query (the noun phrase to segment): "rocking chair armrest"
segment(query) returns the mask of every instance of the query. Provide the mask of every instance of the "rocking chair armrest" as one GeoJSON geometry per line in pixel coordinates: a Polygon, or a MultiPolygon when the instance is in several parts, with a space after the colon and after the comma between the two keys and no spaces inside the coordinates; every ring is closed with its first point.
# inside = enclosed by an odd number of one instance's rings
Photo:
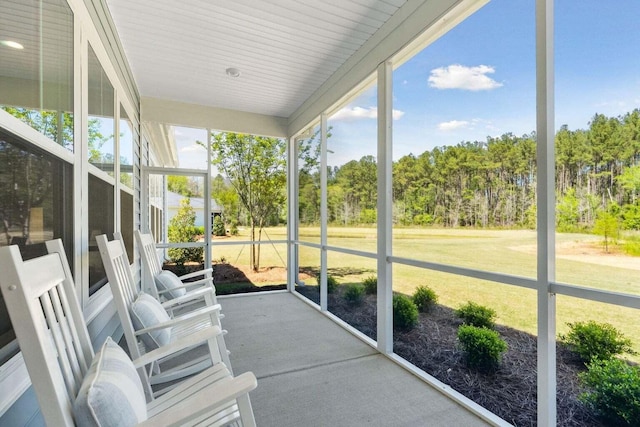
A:
{"type": "Polygon", "coordinates": [[[217,326],[209,328],[206,328],[183,337],[167,345],[158,348],[149,352],[134,360],[133,363],[136,369],[143,367],[174,353],[206,342],[208,340],[220,334],[220,330],[217,326]]]}
{"type": "MultiPolygon", "coordinates": [[[[187,323],[201,317],[209,317],[213,314],[220,311],[222,307],[219,304],[203,307],[193,311],[158,324],[135,331],[136,336],[151,332],[176,326],[187,323]]],[[[218,326],[210,326],[213,328],[218,326]]]]}
{"type": "Polygon", "coordinates": [[[204,275],[210,275],[206,277],[211,279],[211,274],[213,273],[213,269],[211,268],[208,268],[201,270],[183,275],[179,276],[180,281],[187,279],[204,275]]]}
{"type": "Polygon", "coordinates": [[[172,291],[176,289],[184,289],[197,286],[203,287],[205,286],[199,286],[205,284],[210,284],[209,288],[214,289],[214,286],[211,278],[204,278],[206,279],[202,279],[195,281],[189,282],[185,282],[180,285],[178,285],[171,289],[164,290],[160,290],[157,292],[161,295],[165,294],[172,291]]]}
{"type": "Polygon", "coordinates": [[[177,305],[182,305],[187,302],[190,302],[196,300],[201,299],[210,293],[212,298],[216,297],[213,289],[209,287],[205,287],[193,291],[187,292],[185,295],[169,300],[162,303],[162,306],[166,309],[170,308],[177,305]]]}
{"type": "Polygon", "coordinates": [[[218,409],[222,410],[231,402],[243,395],[253,390],[257,387],[257,381],[255,375],[251,372],[247,372],[235,377],[227,377],[207,386],[197,393],[190,396],[184,400],[169,407],[140,424],[138,426],[178,426],[183,425],[190,420],[197,419],[205,415],[218,409]]]}

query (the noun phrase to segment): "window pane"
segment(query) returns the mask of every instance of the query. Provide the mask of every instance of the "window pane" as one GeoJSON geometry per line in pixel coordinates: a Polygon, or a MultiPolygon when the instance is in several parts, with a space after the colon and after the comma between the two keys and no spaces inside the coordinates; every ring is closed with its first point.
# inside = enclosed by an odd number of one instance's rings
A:
{"type": "Polygon", "coordinates": [[[302,245],[298,245],[298,273],[296,291],[316,304],[320,305],[320,292],[318,284],[318,280],[320,273],[320,249],[310,247],[302,245]]]}
{"type": "MultiPolygon", "coordinates": [[[[286,258],[287,252],[285,244],[277,244],[265,243],[258,245],[243,244],[233,245],[226,244],[222,245],[215,245],[216,241],[227,243],[237,240],[245,240],[244,238],[230,236],[225,238],[214,238],[214,243],[212,247],[212,260],[213,274],[216,286],[216,291],[218,295],[285,289],[287,280],[286,258]],[[254,248],[260,252],[260,267],[257,272],[251,267],[250,254],[254,248]]],[[[269,230],[269,236],[280,234],[286,230],[269,230]]]]}
{"type": "Polygon", "coordinates": [[[299,217],[298,230],[298,240],[320,243],[320,209],[321,205],[320,200],[321,191],[320,186],[320,154],[321,142],[320,127],[316,126],[308,131],[308,134],[298,140],[298,213],[299,217]]]}
{"type": "Polygon", "coordinates": [[[327,241],[329,245],[363,250],[375,252],[377,237],[377,161],[377,86],[373,86],[364,92],[353,101],[339,110],[328,119],[327,159],[329,173],[327,187],[328,211],[328,234],[327,241]]]}
{"type": "MultiPolygon", "coordinates": [[[[579,399],[579,395],[587,390],[578,378],[579,374],[586,371],[586,355],[601,351],[613,350],[617,346],[607,345],[613,337],[630,340],[630,346],[625,345],[618,348],[625,347],[637,353],[622,352],[614,357],[628,361],[634,364],[639,363],[640,337],[640,325],[638,321],[638,310],[565,296],[558,295],[556,301],[558,343],[557,348],[557,375],[558,401],[558,425],[594,425],[594,415],[579,399]],[[580,352],[568,342],[582,344],[580,352]],[[569,337],[573,329],[576,333],[575,339],[569,337]],[[616,329],[617,335],[611,328],[616,329]]],[[[624,425],[612,421],[609,425],[624,425]]],[[[603,359],[606,353],[599,353],[603,359]]]]}
{"type": "MultiPolygon", "coordinates": [[[[1,128],[0,131],[0,246],[18,245],[25,260],[46,253],[43,242],[56,238],[62,238],[67,254],[67,258],[72,262],[73,227],[72,206],[73,183],[71,166],[39,150],[33,148],[27,143],[1,128]]],[[[3,348],[15,338],[0,294],[0,364],[14,353],[3,348]]]]}
{"type": "Polygon", "coordinates": [[[377,307],[376,303],[377,297],[377,281],[376,277],[377,265],[377,259],[350,255],[329,250],[327,254],[328,294],[327,307],[329,311],[374,340],[376,340],[377,320],[377,307]],[[365,287],[366,282],[370,284],[365,287]]]}
{"type": "Polygon", "coordinates": [[[420,260],[536,278],[536,144],[535,13],[533,0],[515,2],[496,0],[488,3],[394,71],[393,80],[394,115],[393,130],[393,187],[394,255],[420,260]]]}
{"type": "Polygon", "coordinates": [[[74,98],[73,85],[73,15],[65,0],[25,0],[17,2],[3,2],[0,17],[0,108],[18,118],[57,143],[72,151],[74,147],[73,132],[73,102],[74,98]]]}
{"type": "Polygon", "coordinates": [[[113,176],[114,152],[114,90],[95,53],[89,44],[88,65],[89,70],[88,85],[88,101],[89,111],[88,126],[89,162],[104,171],[113,176]]]}
{"type": "Polygon", "coordinates": [[[133,250],[134,240],[134,204],[133,195],[125,190],[120,190],[121,212],[121,234],[124,240],[127,253],[130,262],[133,262],[134,258],[133,250]]]}
{"type": "Polygon", "coordinates": [[[172,127],[173,134],[175,143],[175,147],[178,163],[175,167],[189,169],[196,169],[207,170],[207,152],[206,148],[207,140],[207,133],[206,129],[182,127],[172,127]]]}
{"type": "Polygon", "coordinates": [[[611,291],[640,294],[640,201],[638,197],[640,186],[640,89],[638,82],[640,67],[637,51],[640,40],[636,17],[640,14],[640,4],[634,0],[617,1],[615,7],[605,3],[590,1],[588,5],[575,1],[556,1],[556,35],[555,83],[556,89],[555,121],[557,128],[555,138],[556,174],[556,277],[558,281],[611,291]],[[589,69],[588,77],[583,73],[589,69]]]}
{"type": "MultiPolygon", "coordinates": [[[[286,187],[286,140],[276,138],[226,132],[212,132],[211,137],[211,160],[214,175],[219,175],[229,191],[225,192],[229,197],[220,198],[214,193],[214,197],[220,206],[225,223],[232,225],[237,221],[238,229],[242,235],[242,229],[247,230],[249,240],[260,241],[269,239],[264,227],[277,227],[286,221],[287,196],[286,187]]],[[[251,259],[252,269],[260,268],[260,251],[252,252],[251,259]]]]}
{"type": "Polygon", "coordinates": [[[114,189],[112,185],[90,174],[88,193],[89,197],[88,206],[89,210],[88,214],[89,230],[90,235],[89,242],[89,294],[91,295],[107,283],[106,273],[101,259],[96,240],[96,236],[106,234],[108,239],[112,239],[114,230],[114,189]]]}
{"type": "MultiPolygon", "coordinates": [[[[537,368],[536,337],[537,318],[536,305],[536,293],[531,290],[450,274],[437,272],[404,265],[393,264],[393,284],[394,298],[403,295],[410,298],[420,286],[427,287],[436,293],[437,302],[418,314],[417,322],[413,328],[401,328],[397,319],[398,311],[405,312],[409,310],[395,310],[400,304],[394,305],[394,352],[449,386],[514,425],[535,425],[536,413],[537,368]],[[507,345],[507,350],[498,357],[498,366],[485,365],[469,366],[470,361],[463,349],[458,333],[463,321],[455,311],[470,302],[495,311],[495,326],[492,328],[507,345]]],[[[490,342],[481,330],[478,349],[490,342]]]]}
{"type": "Polygon", "coordinates": [[[134,145],[134,135],[133,124],[129,118],[125,110],[121,105],[120,110],[119,148],[120,164],[120,182],[133,190],[133,185],[134,145]]]}

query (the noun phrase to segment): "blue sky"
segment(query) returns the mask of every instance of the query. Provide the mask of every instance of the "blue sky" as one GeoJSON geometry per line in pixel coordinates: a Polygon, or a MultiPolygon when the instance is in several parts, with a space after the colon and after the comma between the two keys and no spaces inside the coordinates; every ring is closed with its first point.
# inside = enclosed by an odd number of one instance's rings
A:
{"type": "MultiPolygon", "coordinates": [[[[498,136],[509,131],[519,136],[535,130],[535,0],[491,0],[488,4],[393,72],[394,106],[394,160],[409,153],[419,154],[436,146],[454,145],[462,141],[486,140],[486,136],[498,136]]],[[[559,0],[555,4],[556,94],[556,129],[566,123],[570,129],[586,128],[595,113],[616,116],[640,107],[640,24],[640,0],[617,0],[610,2],[599,0],[559,0]]],[[[358,160],[364,155],[376,155],[376,93],[373,87],[329,119],[333,135],[329,142],[329,165],[341,165],[350,160],[358,160]]],[[[188,142],[182,142],[181,150],[188,150],[188,142]]]]}
{"type": "MultiPolygon", "coordinates": [[[[453,145],[463,141],[486,140],[486,136],[498,136],[509,131],[517,135],[532,133],[535,129],[535,13],[533,0],[492,0],[485,6],[406,63],[394,71],[393,82],[394,104],[394,160],[409,153],[419,154],[436,146],[453,145]]],[[[633,0],[614,1],[556,1],[556,128],[565,123],[572,129],[585,128],[595,112],[616,116],[640,107],[640,62],[638,52],[640,44],[640,2],[633,0]]],[[[335,155],[329,157],[336,164],[368,154],[375,154],[375,119],[346,119],[348,115],[342,110],[340,120],[332,120],[335,155]]],[[[375,105],[375,91],[371,90],[345,108],[347,112],[367,111],[375,105]]]]}

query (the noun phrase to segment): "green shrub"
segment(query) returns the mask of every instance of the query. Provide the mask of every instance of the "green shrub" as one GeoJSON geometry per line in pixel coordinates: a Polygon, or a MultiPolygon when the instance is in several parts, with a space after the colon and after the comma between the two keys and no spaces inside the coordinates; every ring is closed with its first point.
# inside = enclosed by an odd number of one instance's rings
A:
{"type": "Polygon", "coordinates": [[[507,345],[505,341],[500,338],[498,332],[484,327],[478,327],[470,325],[461,325],[458,330],[457,337],[469,367],[484,370],[488,370],[496,367],[499,365],[502,355],[507,349],[507,345]]]}
{"type": "Polygon", "coordinates": [[[352,305],[358,305],[362,303],[363,297],[365,290],[364,286],[360,284],[351,284],[346,287],[344,293],[344,297],[347,302],[352,305]]]}
{"type": "MultiPolygon", "coordinates": [[[[168,230],[168,236],[169,242],[196,242],[200,234],[198,229],[195,225],[195,220],[196,216],[195,211],[190,204],[190,199],[186,198],[181,201],[181,207],[173,218],[169,221],[168,230]]],[[[168,253],[171,260],[176,263],[179,267],[183,267],[186,262],[192,261],[201,263],[203,259],[204,250],[201,246],[194,248],[169,248],[168,253]]]]}
{"type": "Polygon", "coordinates": [[[414,327],[418,320],[418,309],[412,300],[408,296],[400,294],[393,295],[393,317],[394,327],[399,329],[408,330],[414,327]]]}
{"type": "Polygon", "coordinates": [[[588,371],[578,374],[581,381],[589,390],[579,396],[579,399],[612,425],[636,425],[640,419],[640,368],[636,366],[631,366],[625,362],[616,358],[605,360],[593,359],[588,366],[588,371]]]}
{"type": "Polygon", "coordinates": [[[480,327],[493,328],[495,324],[494,322],[496,315],[495,310],[469,301],[456,310],[456,315],[462,319],[465,324],[480,327]]]}
{"type": "Polygon", "coordinates": [[[622,245],[624,251],[627,255],[636,256],[640,256],[640,236],[626,236],[622,245]]]}
{"type": "Polygon", "coordinates": [[[566,336],[561,336],[561,339],[574,351],[580,356],[583,361],[588,362],[596,358],[603,360],[611,359],[615,355],[626,353],[634,354],[631,340],[627,338],[613,326],[607,323],[598,323],[594,321],[584,322],[568,323],[570,330],[566,336]]]}
{"type": "Polygon", "coordinates": [[[232,236],[236,236],[240,233],[239,232],[237,221],[236,223],[235,221],[231,223],[230,228],[230,233],[232,236]]]}
{"type": "Polygon", "coordinates": [[[365,278],[362,283],[364,287],[365,293],[370,294],[375,294],[377,291],[377,277],[375,276],[370,276],[366,278],[365,278]]]}
{"type": "Polygon", "coordinates": [[[420,312],[424,312],[428,311],[436,304],[437,300],[437,296],[434,290],[433,290],[427,286],[419,286],[415,291],[412,297],[413,301],[417,307],[420,312]]]}
{"type": "Polygon", "coordinates": [[[336,278],[330,275],[327,275],[327,292],[330,293],[334,293],[338,287],[338,283],[336,278]]]}
{"type": "Polygon", "coordinates": [[[214,236],[225,236],[226,232],[225,225],[221,217],[219,215],[214,217],[212,232],[214,236]]]}
{"type": "MultiPolygon", "coordinates": [[[[338,285],[337,279],[331,275],[327,275],[327,292],[329,293],[333,293],[337,289],[338,285]]],[[[319,287],[321,283],[321,277],[319,274],[316,278],[318,285],[319,287]]]]}

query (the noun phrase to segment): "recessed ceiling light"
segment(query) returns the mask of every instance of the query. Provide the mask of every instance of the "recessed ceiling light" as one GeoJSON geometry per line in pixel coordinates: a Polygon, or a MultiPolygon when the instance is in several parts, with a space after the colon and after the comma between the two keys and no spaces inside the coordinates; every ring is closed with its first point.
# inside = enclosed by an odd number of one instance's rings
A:
{"type": "Polygon", "coordinates": [[[225,70],[227,75],[234,78],[239,77],[241,73],[239,69],[231,67],[232,68],[228,68],[225,70]]]}
{"type": "Polygon", "coordinates": [[[1,44],[8,47],[15,49],[21,50],[25,47],[21,44],[17,42],[9,40],[2,40],[0,43],[1,44]]]}

